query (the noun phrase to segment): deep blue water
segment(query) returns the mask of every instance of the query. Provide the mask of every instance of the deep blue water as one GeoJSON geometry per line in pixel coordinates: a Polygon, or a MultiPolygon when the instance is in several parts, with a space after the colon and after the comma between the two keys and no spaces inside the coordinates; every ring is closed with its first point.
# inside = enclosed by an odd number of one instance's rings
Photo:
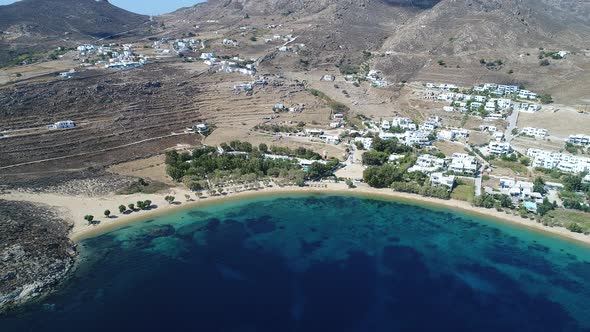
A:
{"type": "Polygon", "coordinates": [[[72,278],[55,293],[42,301],[0,318],[0,331],[397,331],[588,331],[590,324],[590,248],[513,226],[445,210],[435,210],[399,203],[340,196],[306,196],[259,198],[183,211],[87,240],[81,244],[85,259],[72,278]]]}

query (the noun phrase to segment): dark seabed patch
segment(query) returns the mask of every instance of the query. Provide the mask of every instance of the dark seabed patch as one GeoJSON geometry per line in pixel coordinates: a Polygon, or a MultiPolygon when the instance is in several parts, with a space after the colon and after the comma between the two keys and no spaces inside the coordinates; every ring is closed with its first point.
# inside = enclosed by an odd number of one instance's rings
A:
{"type": "Polygon", "coordinates": [[[214,205],[161,217],[82,242],[89,259],[81,263],[75,275],[54,294],[41,301],[0,317],[0,331],[102,331],[372,331],[587,331],[590,326],[590,249],[518,228],[446,211],[442,212],[393,202],[338,196],[288,196],[214,205]]]}

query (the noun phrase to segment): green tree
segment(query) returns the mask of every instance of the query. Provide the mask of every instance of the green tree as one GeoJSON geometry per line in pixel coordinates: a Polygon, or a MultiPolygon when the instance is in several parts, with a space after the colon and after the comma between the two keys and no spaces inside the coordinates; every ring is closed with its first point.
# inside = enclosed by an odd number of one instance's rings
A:
{"type": "Polygon", "coordinates": [[[135,205],[132,203],[128,205],[129,209],[132,211],[136,210],[135,209],[135,205]]]}
{"type": "Polygon", "coordinates": [[[121,213],[125,213],[123,212],[127,211],[127,207],[124,205],[120,205],[119,208],[119,212],[121,213]]]}
{"type": "Polygon", "coordinates": [[[267,144],[263,143],[260,143],[259,146],[259,150],[260,152],[265,154],[269,152],[267,144]]]}
{"type": "Polygon", "coordinates": [[[92,224],[94,220],[94,216],[92,215],[87,215],[83,218],[89,223],[87,224],[92,224]]]}
{"type": "Polygon", "coordinates": [[[309,170],[307,174],[309,179],[314,180],[319,180],[332,174],[330,167],[324,164],[317,162],[315,162],[310,165],[309,170]]]}
{"type": "Polygon", "coordinates": [[[579,224],[575,223],[570,223],[566,228],[572,232],[577,233],[583,233],[583,229],[582,228],[579,224]]]}
{"type": "Polygon", "coordinates": [[[183,178],[184,174],[184,170],[181,168],[175,165],[170,165],[166,166],[166,172],[174,181],[178,182],[183,178]]]}
{"type": "Polygon", "coordinates": [[[104,211],[104,214],[106,218],[110,218],[111,212],[111,211],[107,209],[107,210],[104,211]]]}
{"type": "Polygon", "coordinates": [[[551,95],[547,94],[544,94],[539,97],[542,104],[548,104],[553,103],[553,99],[551,95]]]}
{"type": "Polygon", "coordinates": [[[382,165],[387,161],[389,157],[387,153],[375,151],[368,151],[362,154],[362,161],[364,165],[373,166],[378,166],[382,165]]]}
{"type": "Polygon", "coordinates": [[[545,181],[540,177],[536,177],[533,182],[534,186],[533,187],[533,191],[539,193],[544,193],[545,189],[545,181]]]}
{"type": "Polygon", "coordinates": [[[565,190],[572,192],[580,191],[582,188],[582,177],[578,175],[567,175],[563,177],[563,182],[565,190]]]}
{"type": "Polygon", "coordinates": [[[355,187],[355,186],[353,182],[350,178],[347,178],[345,181],[345,182],[348,187],[349,188],[351,189],[355,187]]]}

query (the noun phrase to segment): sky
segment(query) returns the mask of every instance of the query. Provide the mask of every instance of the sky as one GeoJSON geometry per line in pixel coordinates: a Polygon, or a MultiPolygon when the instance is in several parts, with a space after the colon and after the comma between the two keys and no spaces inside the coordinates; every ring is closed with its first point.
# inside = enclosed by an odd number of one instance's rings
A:
{"type": "MultiPolygon", "coordinates": [[[[142,14],[151,15],[157,15],[171,12],[179,8],[191,6],[205,0],[109,0],[111,4],[112,4],[130,11],[142,14]]],[[[0,5],[4,5],[16,2],[15,0],[0,0],[0,5]]]]}

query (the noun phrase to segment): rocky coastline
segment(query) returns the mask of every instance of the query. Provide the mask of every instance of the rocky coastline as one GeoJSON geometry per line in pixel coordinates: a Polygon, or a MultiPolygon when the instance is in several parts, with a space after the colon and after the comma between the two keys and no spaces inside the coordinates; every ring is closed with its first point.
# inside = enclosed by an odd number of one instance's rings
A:
{"type": "Polygon", "coordinates": [[[58,211],[37,204],[0,200],[0,264],[0,312],[46,294],[56,285],[64,279],[75,263],[77,255],[76,245],[69,239],[68,235],[72,225],[60,218],[58,211]]]}

